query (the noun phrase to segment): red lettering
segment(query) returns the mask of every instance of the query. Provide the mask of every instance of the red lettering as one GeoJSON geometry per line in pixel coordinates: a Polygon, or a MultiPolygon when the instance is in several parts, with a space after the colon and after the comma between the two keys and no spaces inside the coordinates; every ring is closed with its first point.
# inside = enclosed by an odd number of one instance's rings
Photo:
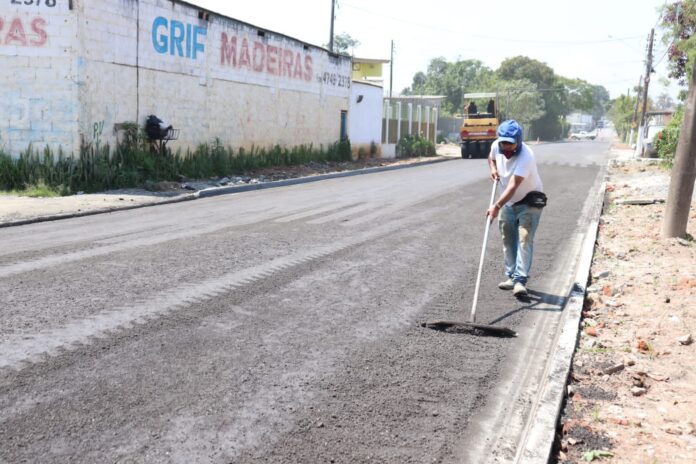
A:
{"type": "Polygon", "coordinates": [[[279,50],[277,46],[268,45],[266,52],[266,60],[267,70],[270,74],[275,75],[279,74],[279,70],[277,66],[278,62],[279,54],[279,50]]]}
{"type": "Polygon", "coordinates": [[[292,77],[293,52],[291,50],[283,50],[283,56],[281,68],[281,76],[285,76],[292,77]]]}
{"type": "Polygon", "coordinates": [[[258,72],[262,72],[265,67],[265,47],[263,43],[255,41],[253,49],[253,67],[254,71],[258,72]]]}
{"type": "Polygon", "coordinates": [[[47,34],[45,30],[46,22],[43,18],[37,17],[31,23],[31,29],[39,38],[31,40],[31,45],[39,47],[45,45],[47,41],[47,34]]]}
{"type": "Polygon", "coordinates": [[[249,69],[251,64],[249,52],[248,41],[245,37],[242,41],[242,44],[240,52],[239,63],[239,67],[245,66],[249,69]]]}
{"type": "Polygon", "coordinates": [[[301,79],[302,77],[302,70],[301,66],[302,66],[300,53],[298,52],[296,55],[294,67],[294,72],[292,76],[294,78],[301,79]]]}
{"type": "Polygon", "coordinates": [[[13,42],[17,42],[21,45],[26,46],[27,44],[27,40],[21,20],[18,18],[14,18],[10,26],[5,42],[6,45],[10,45],[12,41],[13,42]]]}
{"type": "Polygon", "coordinates": [[[228,40],[227,34],[224,32],[222,32],[221,39],[221,65],[223,65],[227,62],[236,67],[237,63],[237,37],[233,36],[228,40]]]}
{"type": "Polygon", "coordinates": [[[305,67],[304,78],[308,82],[312,80],[313,68],[313,64],[312,59],[310,55],[306,55],[305,58],[304,63],[305,67]]]}

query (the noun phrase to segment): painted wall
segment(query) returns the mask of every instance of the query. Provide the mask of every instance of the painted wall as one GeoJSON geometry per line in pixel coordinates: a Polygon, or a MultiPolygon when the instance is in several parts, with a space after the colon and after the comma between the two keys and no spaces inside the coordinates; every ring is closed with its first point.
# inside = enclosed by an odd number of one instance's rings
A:
{"type": "Polygon", "coordinates": [[[383,63],[376,63],[362,62],[354,60],[352,67],[352,77],[354,80],[370,78],[377,78],[382,77],[383,73],[383,63]]]}
{"type": "MultiPolygon", "coordinates": [[[[63,14],[42,17],[46,38],[44,46],[51,45],[54,54],[61,52],[65,106],[71,108],[72,136],[55,140],[65,148],[76,149],[81,141],[97,144],[116,143],[115,124],[136,121],[142,126],[148,115],[154,114],[180,130],[180,138],[167,146],[185,149],[219,138],[223,144],[238,147],[281,145],[290,146],[312,143],[316,146],[333,143],[340,138],[340,112],[349,108],[351,58],[330,56],[326,50],[226,18],[201,12],[196,7],[170,0],[55,0],[56,7],[48,7],[41,0],[44,10],[52,9],[63,14]],[[72,25],[62,42],[52,40],[52,30],[66,30],[66,25],[72,25]]],[[[56,105],[54,90],[35,78],[24,92],[44,105],[56,105]]],[[[25,65],[30,76],[35,67],[0,48],[1,57],[11,69],[25,65]]],[[[11,151],[25,148],[32,134],[27,132],[15,137],[11,151]]],[[[7,117],[0,111],[0,135],[14,130],[7,117]]],[[[52,127],[44,124],[47,129],[38,141],[53,140],[52,127]]],[[[28,30],[35,16],[27,13],[28,30]]],[[[15,93],[23,87],[19,84],[13,84],[15,93]]],[[[38,32],[34,41],[45,41],[38,32]]],[[[56,116],[47,109],[47,120],[56,116]]],[[[27,41],[26,49],[36,49],[27,41]]]]}
{"type": "Polygon", "coordinates": [[[76,139],[78,115],[77,88],[75,84],[77,63],[75,59],[76,31],[74,15],[67,0],[3,0],[0,4],[0,93],[0,150],[16,154],[32,144],[34,148],[41,148],[47,145],[56,150],[59,146],[72,147],[76,139]]]}
{"type": "Polygon", "coordinates": [[[354,81],[352,84],[351,91],[349,115],[349,136],[354,158],[370,154],[371,144],[373,143],[377,145],[377,155],[381,155],[381,131],[382,123],[383,91],[382,87],[365,83],[354,81]]]}

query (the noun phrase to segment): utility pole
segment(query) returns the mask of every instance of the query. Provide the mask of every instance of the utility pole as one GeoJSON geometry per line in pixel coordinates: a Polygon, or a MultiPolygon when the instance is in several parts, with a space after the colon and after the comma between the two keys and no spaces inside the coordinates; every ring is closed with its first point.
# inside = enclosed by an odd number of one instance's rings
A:
{"type": "Polygon", "coordinates": [[[685,111],[672,169],[663,227],[663,237],[685,237],[696,175],[696,60],[694,60],[688,97],[686,102],[685,111]]]}
{"type": "MultiPolygon", "coordinates": [[[[635,128],[637,127],[637,117],[640,100],[640,92],[641,84],[643,80],[642,74],[639,78],[636,94],[636,101],[634,109],[628,143],[631,144],[635,128]]],[[[630,89],[629,92],[630,95],[630,89]]]]}
{"type": "Polygon", "coordinates": [[[390,67],[390,82],[389,95],[390,99],[392,97],[393,79],[393,67],[394,47],[394,42],[395,41],[391,40],[391,46],[390,67]]]}
{"type": "Polygon", "coordinates": [[[331,13],[330,30],[329,51],[333,53],[334,49],[334,27],[335,13],[334,11],[336,0],[331,0],[331,13]]]}
{"type": "Polygon", "coordinates": [[[646,69],[644,79],[643,97],[641,119],[638,134],[638,140],[636,146],[637,151],[636,156],[640,156],[642,151],[642,144],[644,136],[644,128],[646,120],[648,90],[652,68],[652,56],[654,33],[654,29],[651,29],[650,37],[648,45],[648,52],[646,62],[646,69]]]}

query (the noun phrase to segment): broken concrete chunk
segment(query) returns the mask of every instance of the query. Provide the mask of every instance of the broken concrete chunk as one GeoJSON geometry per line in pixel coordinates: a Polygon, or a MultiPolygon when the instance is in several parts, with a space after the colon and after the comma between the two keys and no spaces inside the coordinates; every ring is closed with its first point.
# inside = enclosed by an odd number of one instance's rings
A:
{"type": "Polygon", "coordinates": [[[594,276],[594,279],[604,279],[610,276],[611,275],[611,271],[607,270],[605,270],[594,276]]]}
{"type": "Polygon", "coordinates": [[[647,389],[643,387],[639,387],[635,386],[631,388],[631,392],[633,396],[641,396],[647,393],[647,389]]]}
{"type": "Polygon", "coordinates": [[[608,375],[616,373],[621,371],[625,368],[623,363],[618,363],[604,369],[604,373],[608,375]]]}
{"type": "Polygon", "coordinates": [[[676,340],[682,345],[686,345],[687,346],[693,343],[693,339],[691,334],[687,334],[685,335],[680,337],[676,340]]]}

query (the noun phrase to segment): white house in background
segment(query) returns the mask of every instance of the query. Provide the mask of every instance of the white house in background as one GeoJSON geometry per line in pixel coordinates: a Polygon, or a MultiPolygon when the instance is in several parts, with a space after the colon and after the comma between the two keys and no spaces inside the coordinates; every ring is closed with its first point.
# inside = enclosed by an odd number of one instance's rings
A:
{"type": "Polygon", "coordinates": [[[383,87],[379,84],[364,80],[353,80],[352,83],[349,107],[350,123],[348,132],[354,159],[368,156],[377,157],[382,157],[381,142],[383,96],[383,87]]]}

